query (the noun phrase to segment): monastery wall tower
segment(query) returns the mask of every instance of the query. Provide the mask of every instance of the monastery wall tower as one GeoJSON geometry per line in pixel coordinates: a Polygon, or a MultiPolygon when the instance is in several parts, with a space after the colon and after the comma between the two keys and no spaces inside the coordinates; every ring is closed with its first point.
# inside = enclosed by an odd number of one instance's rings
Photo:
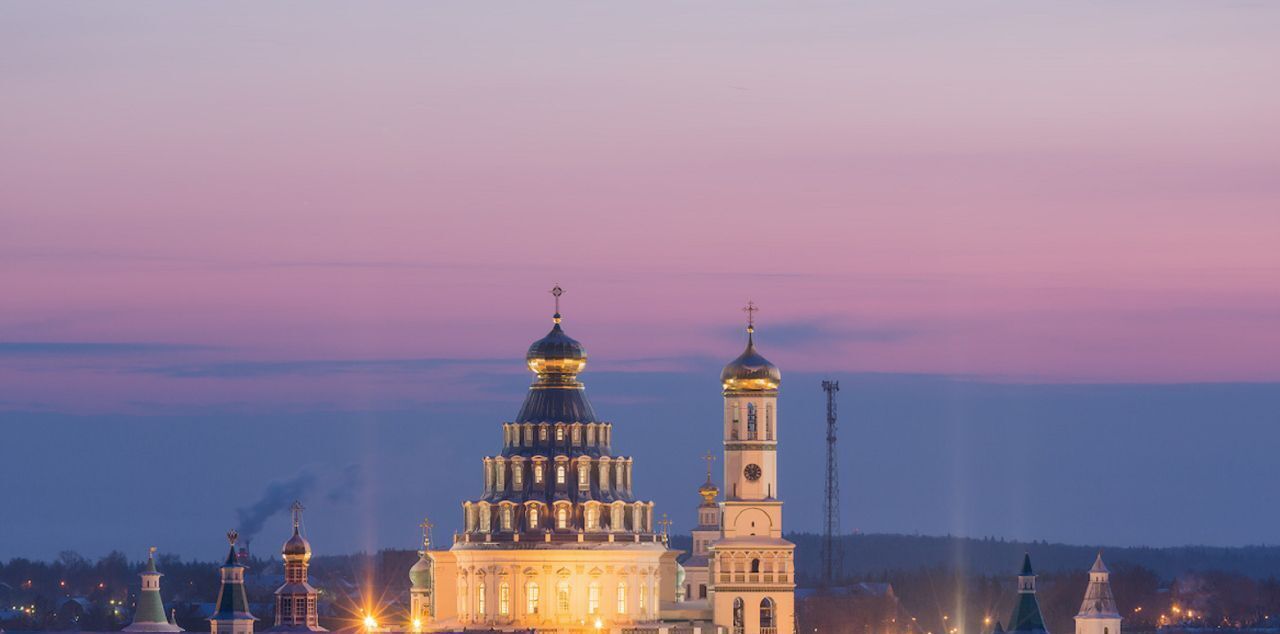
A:
{"type": "Polygon", "coordinates": [[[1076,634],[1121,634],[1121,618],[1109,582],[1109,572],[1099,553],[1092,568],[1089,572],[1090,580],[1079,612],[1075,617],[1076,634]]]}

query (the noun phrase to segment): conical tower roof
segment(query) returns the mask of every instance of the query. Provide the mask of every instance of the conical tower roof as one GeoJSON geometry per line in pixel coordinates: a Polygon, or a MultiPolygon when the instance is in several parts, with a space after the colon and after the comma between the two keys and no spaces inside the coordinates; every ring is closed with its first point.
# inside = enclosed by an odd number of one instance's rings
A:
{"type": "Polygon", "coordinates": [[[213,621],[259,620],[251,614],[243,579],[244,566],[239,563],[235,547],[238,533],[234,530],[228,532],[227,537],[230,544],[229,552],[226,560],[221,568],[221,578],[222,582],[217,600],[215,604],[215,613],[207,619],[213,621]]]}
{"type": "Polygon", "coordinates": [[[159,587],[159,580],[162,575],[157,568],[155,558],[155,550],[153,546],[149,551],[147,561],[140,572],[141,582],[141,587],[132,623],[123,630],[129,632],[181,632],[181,628],[170,622],[166,617],[163,603],[159,587]]]}
{"type": "Polygon", "coordinates": [[[1075,618],[1101,618],[1114,619],[1120,617],[1109,581],[1109,572],[1099,553],[1090,572],[1090,582],[1088,586],[1079,612],[1075,618]]]}
{"type": "Polygon", "coordinates": [[[1022,568],[1018,577],[1019,581],[1019,594],[1009,621],[1007,633],[1030,634],[1048,634],[1036,596],[1035,577],[1028,552],[1024,557],[1022,568]]]}

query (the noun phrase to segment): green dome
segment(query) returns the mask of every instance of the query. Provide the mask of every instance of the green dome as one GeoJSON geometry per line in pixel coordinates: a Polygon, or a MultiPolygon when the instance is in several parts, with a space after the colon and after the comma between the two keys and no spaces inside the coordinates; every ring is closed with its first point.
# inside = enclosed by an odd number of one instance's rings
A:
{"type": "Polygon", "coordinates": [[[411,568],[409,572],[409,577],[413,588],[428,589],[432,587],[433,572],[431,560],[424,553],[417,562],[411,568]]]}

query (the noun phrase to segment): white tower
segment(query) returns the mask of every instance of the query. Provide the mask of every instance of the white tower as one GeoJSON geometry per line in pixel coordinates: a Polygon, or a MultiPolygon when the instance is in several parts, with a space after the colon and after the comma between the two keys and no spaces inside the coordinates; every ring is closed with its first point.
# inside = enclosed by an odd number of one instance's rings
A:
{"type": "Polygon", "coordinates": [[[722,537],[712,545],[710,573],[713,593],[714,623],[731,634],[794,634],[794,544],[782,538],[782,502],[778,499],[777,460],[778,437],[777,400],[781,371],[754,349],[754,304],[748,302],[747,350],[725,367],[721,377],[724,400],[723,427],[725,500],[722,504],[722,537]]]}
{"type": "Polygon", "coordinates": [[[1109,582],[1109,572],[1099,553],[1090,572],[1090,580],[1079,613],[1075,616],[1076,634],[1121,634],[1121,618],[1109,582]]]}

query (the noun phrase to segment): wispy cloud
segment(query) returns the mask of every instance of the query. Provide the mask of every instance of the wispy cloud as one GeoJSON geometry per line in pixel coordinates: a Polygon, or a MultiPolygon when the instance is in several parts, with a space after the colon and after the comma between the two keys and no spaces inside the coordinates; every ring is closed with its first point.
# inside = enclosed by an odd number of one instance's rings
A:
{"type": "Polygon", "coordinates": [[[0,342],[0,358],[6,357],[17,358],[102,356],[135,355],[175,352],[186,352],[212,349],[206,346],[152,342],[52,342],[48,341],[30,342],[0,342]]]}
{"type": "Polygon", "coordinates": [[[805,320],[776,323],[772,323],[758,331],[758,338],[768,341],[770,345],[796,347],[824,344],[857,342],[888,343],[906,340],[922,334],[923,330],[919,328],[901,325],[866,325],[834,320],[805,320]]]}
{"type": "Polygon", "coordinates": [[[243,361],[231,361],[158,366],[138,368],[136,372],[174,378],[257,378],[279,376],[323,376],[349,374],[415,373],[450,367],[497,367],[513,365],[511,359],[410,358],[406,359],[343,359],[309,360],[243,361]]]}

